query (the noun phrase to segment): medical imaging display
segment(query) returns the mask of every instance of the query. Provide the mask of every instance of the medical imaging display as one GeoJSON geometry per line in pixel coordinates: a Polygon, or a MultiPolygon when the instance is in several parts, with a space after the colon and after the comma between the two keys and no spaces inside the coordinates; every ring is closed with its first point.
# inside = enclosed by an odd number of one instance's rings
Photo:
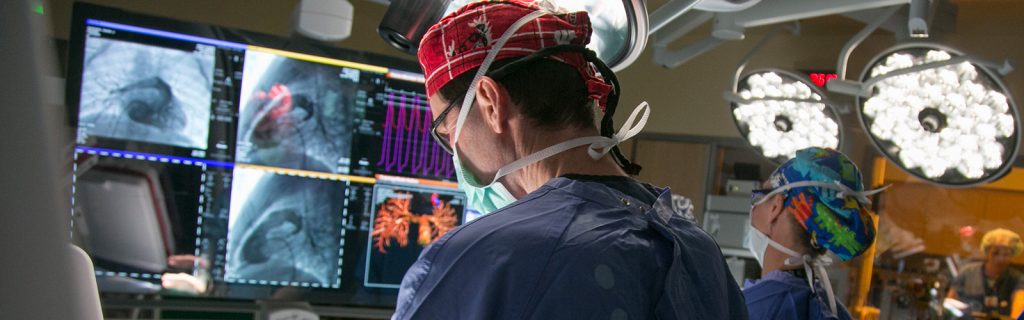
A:
{"type": "Polygon", "coordinates": [[[256,51],[248,51],[246,58],[239,115],[237,162],[324,172],[343,173],[348,163],[352,135],[350,115],[360,74],[359,70],[298,60],[256,51]]]}
{"type": "Polygon", "coordinates": [[[148,16],[76,1],[68,50],[67,101],[71,120],[78,119],[71,201],[74,208],[70,237],[92,257],[101,293],[173,294],[220,300],[295,300],[352,307],[394,307],[401,278],[425,247],[465,222],[465,195],[457,189],[451,157],[428,135],[431,115],[419,66],[415,62],[213,26],[148,16]]]}
{"type": "Polygon", "coordinates": [[[79,117],[79,141],[84,141],[90,136],[95,136],[199,149],[207,149],[215,52],[212,46],[196,45],[191,48],[173,48],[141,44],[98,37],[89,37],[85,43],[79,117]]]}
{"type": "Polygon", "coordinates": [[[345,183],[338,181],[283,175],[252,169],[235,168],[230,219],[228,228],[226,280],[230,281],[249,282],[262,280],[290,283],[316,283],[322,286],[336,286],[338,282],[339,254],[342,229],[341,224],[344,214],[345,183]]]}
{"type": "Polygon", "coordinates": [[[398,288],[406,271],[415,261],[423,249],[452,229],[462,223],[465,200],[465,195],[450,189],[433,189],[420,186],[408,186],[379,184],[374,187],[372,222],[370,237],[368,244],[365,282],[367,287],[398,288]]]}

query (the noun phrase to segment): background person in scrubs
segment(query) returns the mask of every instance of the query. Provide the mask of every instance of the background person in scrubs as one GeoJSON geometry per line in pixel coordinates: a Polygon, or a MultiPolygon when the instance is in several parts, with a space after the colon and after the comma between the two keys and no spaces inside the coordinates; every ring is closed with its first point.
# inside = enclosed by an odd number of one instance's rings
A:
{"type": "Polygon", "coordinates": [[[418,50],[434,118],[434,137],[454,154],[460,186],[467,193],[468,205],[488,214],[451,231],[427,248],[403,278],[394,319],[746,319],[746,312],[740,292],[712,238],[673,208],[670,191],[633,180],[626,171],[636,172],[624,159],[605,156],[615,145],[639,131],[650,112],[645,103],[638,107],[626,129],[615,135],[601,136],[594,122],[595,109],[601,111],[613,104],[610,85],[594,73],[595,57],[587,58],[579,51],[561,51],[502,72],[493,72],[540,50],[553,47],[580,48],[590,41],[591,27],[587,13],[555,13],[555,9],[539,0],[477,1],[444,18],[427,32],[418,50]]]}
{"type": "Polygon", "coordinates": [[[865,208],[868,202],[867,197],[875,192],[864,192],[860,170],[843,154],[832,149],[810,148],[798,151],[795,157],[778,167],[763,185],[766,189],[753,191],[749,247],[762,267],[762,278],[755,282],[746,282],[743,291],[751,319],[852,319],[843,305],[835,300],[824,267],[829,261],[824,255],[828,250],[844,261],[860,255],[873,243],[875,236],[874,225],[865,208]]]}
{"type": "Polygon", "coordinates": [[[965,265],[961,268],[958,276],[951,283],[948,297],[959,300],[969,305],[974,312],[1007,316],[1017,316],[1021,315],[1020,306],[1024,301],[1019,301],[1019,296],[1024,295],[1024,275],[1020,271],[1010,267],[1010,260],[1021,254],[1024,249],[1024,244],[1018,234],[1010,230],[998,228],[990,231],[983,236],[981,249],[985,256],[985,261],[965,265]]]}

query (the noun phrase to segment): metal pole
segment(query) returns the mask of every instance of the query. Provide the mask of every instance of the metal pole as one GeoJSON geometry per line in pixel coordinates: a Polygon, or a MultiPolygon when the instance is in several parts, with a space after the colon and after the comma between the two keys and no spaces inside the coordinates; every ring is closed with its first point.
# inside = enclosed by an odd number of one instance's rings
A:
{"type": "Polygon", "coordinates": [[[657,10],[650,15],[650,24],[649,33],[652,34],[666,26],[666,25],[693,8],[700,0],[673,0],[658,8],[657,10]]]}
{"type": "Polygon", "coordinates": [[[892,15],[894,15],[900,6],[898,5],[886,8],[876,20],[866,26],[858,33],[850,39],[841,51],[838,60],[836,70],[839,80],[846,80],[846,75],[848,60],[849,56],[855,48],[881,25],[890,19],[892,15]]]}

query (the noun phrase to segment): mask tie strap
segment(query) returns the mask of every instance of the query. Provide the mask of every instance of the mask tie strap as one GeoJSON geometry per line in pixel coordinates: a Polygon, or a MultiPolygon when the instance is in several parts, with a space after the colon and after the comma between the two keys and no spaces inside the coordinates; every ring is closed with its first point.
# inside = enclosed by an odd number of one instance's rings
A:
{"type": "Polygon", "coordinates": [[[828,256],[821,256],[817,258],[813,258],[809,255],[803,255],[776,242],[769,238],[767,241],[769,245],[790,257],[784,261],[785,265],[790,266],[802,265],[807,275],[806,279],[811,290],[817,294],[817,291],[813,281],[815,277],[821,282],[831,310],[835,315],[837,308],[831,284],[829,281],[825,267],[833,262],[828,256]]]}
{"type": "Polygon", "coordinates": [[[831,283],[828,279],[828,272],[825,271],[825,267],[831,265],[831,258],[823,255],[817,257],[813,257],[809,254],[801,255],[797,252],[781,246],[781,244],[775,243],[770,238],[768,244],[791,256],[785,259],[785,266],[792,266],[803,265],[804,271],[807,275],[807,285],[811,288],[811,292],[819,293],[817,287],[813,284],[816,277],[821,285],[828,303],[828,308],[835,314],[839,314],[836,305],[836,295],[831,287],[831,283]]]}
{"type": "Polygon", "coordinates": [[[588,153],[594,160],[598,160],[608,154],[612,148],[625,141],[639,134],[646,125],[650,114],[650,106],[645,100],[636,107],[627,120],[622,128],[610,138],[607,138],[603,141],[592,143],[588,149],[588,153]],[[636,119],[642,111],[643,113],[639,120],[636,119]]]}
{"type": "Polygon", "coordinates": [[[853,197],[861,204],[868,205],[872,203],[869,197],[888,189],[892,185],[888,185],[878,189],[862,191],[855,191],[837,181],[831,183],[820,181],[800,181],[781,186],[768,194],[754,205],[762,203],[773,195],[784,192],[800,187],[820,187],[835,190],[837,190],[836,197],[842,199],[848,196],[853,197]]]}
{"type": "Polygon", "coordinates": [[[588,149],[588,154],[596,160],[601,158],[609,152],[611,148],[621,142],[631,138],[638,134],[643,128],[649,118],[650,108],[647,102],[643,102],[635,109],[627,121],[625,126],[611,138],[600,136],[594,136],[582,137],[573,139],[553,145],[510,163],[500,168],[496,173],[490,184],[492,184],[502,177],[508,174],[516,171],[536,162],[550,157],[570,149],[585,145],[591,145],[588,149]],[[639,120],[635,119],[640,116],[639,120]],[[639,115],[643,112],[642,116],[639,115]]]}
{"type": "Polygon", "coordinates": [[[536,162],[573,148],[585,145],[605,142],[611,138],[600,136],[589,136],[577,138],[556,144],[514,161],[502,167],[496,172],[495,176],[489,184],[492,184],[502,177],[508,174],[516,171],[536,162]]]}
{"type": "Polygon", "coordinates": [[[856,198],[859,203],[866,204],[872,204],[870,197],[883,191],[892,186],[888,185],[877,189],[872,190],[858,191],[851,190],[837,181],[834,183],[839,186],[841,191],[837,193],[837,197],[842,198],[846,196],[851,196],[856,198]]]}
{"type": "Polygon", "coordinates": [[[861,191],[859,194],[857,199],[858,201],[862,200],[864,204],[871,204],[871,200],[870,197],[877,194],[881,193],[890,187],[894,185],[888,185],[878,189],[861,191]]]}
{"type": "Polygon", "coordinates": [[[809,261],[809,264],[813,266],[815,270],[814,276],[818,278],[825,291],[829,306],[833,314],[837,314],[837,304],[835,300],[834,294],[825,266],[830,265],[831,263],[831,259],[827,257],[823,256],[809,261]]]}

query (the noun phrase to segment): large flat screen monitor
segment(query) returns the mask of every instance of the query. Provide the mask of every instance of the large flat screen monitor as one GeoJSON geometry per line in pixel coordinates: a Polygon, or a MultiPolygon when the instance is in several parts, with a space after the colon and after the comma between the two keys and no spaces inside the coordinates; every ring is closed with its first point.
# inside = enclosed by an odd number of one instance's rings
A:
{"type": "Polygon", "coordinates": [[[73,191],[72,238],[92,256],[101,291],[155,293],[231,299],[286,299],[341,305],[393,307],[402,276],[424,247],[468,219],[464,195],[457,190],[451,158],[429,136],[431,115],[417,63],[215,26],[155,17],[76,2],[70,45],[67,98],[77,121],[73,191]]]}

